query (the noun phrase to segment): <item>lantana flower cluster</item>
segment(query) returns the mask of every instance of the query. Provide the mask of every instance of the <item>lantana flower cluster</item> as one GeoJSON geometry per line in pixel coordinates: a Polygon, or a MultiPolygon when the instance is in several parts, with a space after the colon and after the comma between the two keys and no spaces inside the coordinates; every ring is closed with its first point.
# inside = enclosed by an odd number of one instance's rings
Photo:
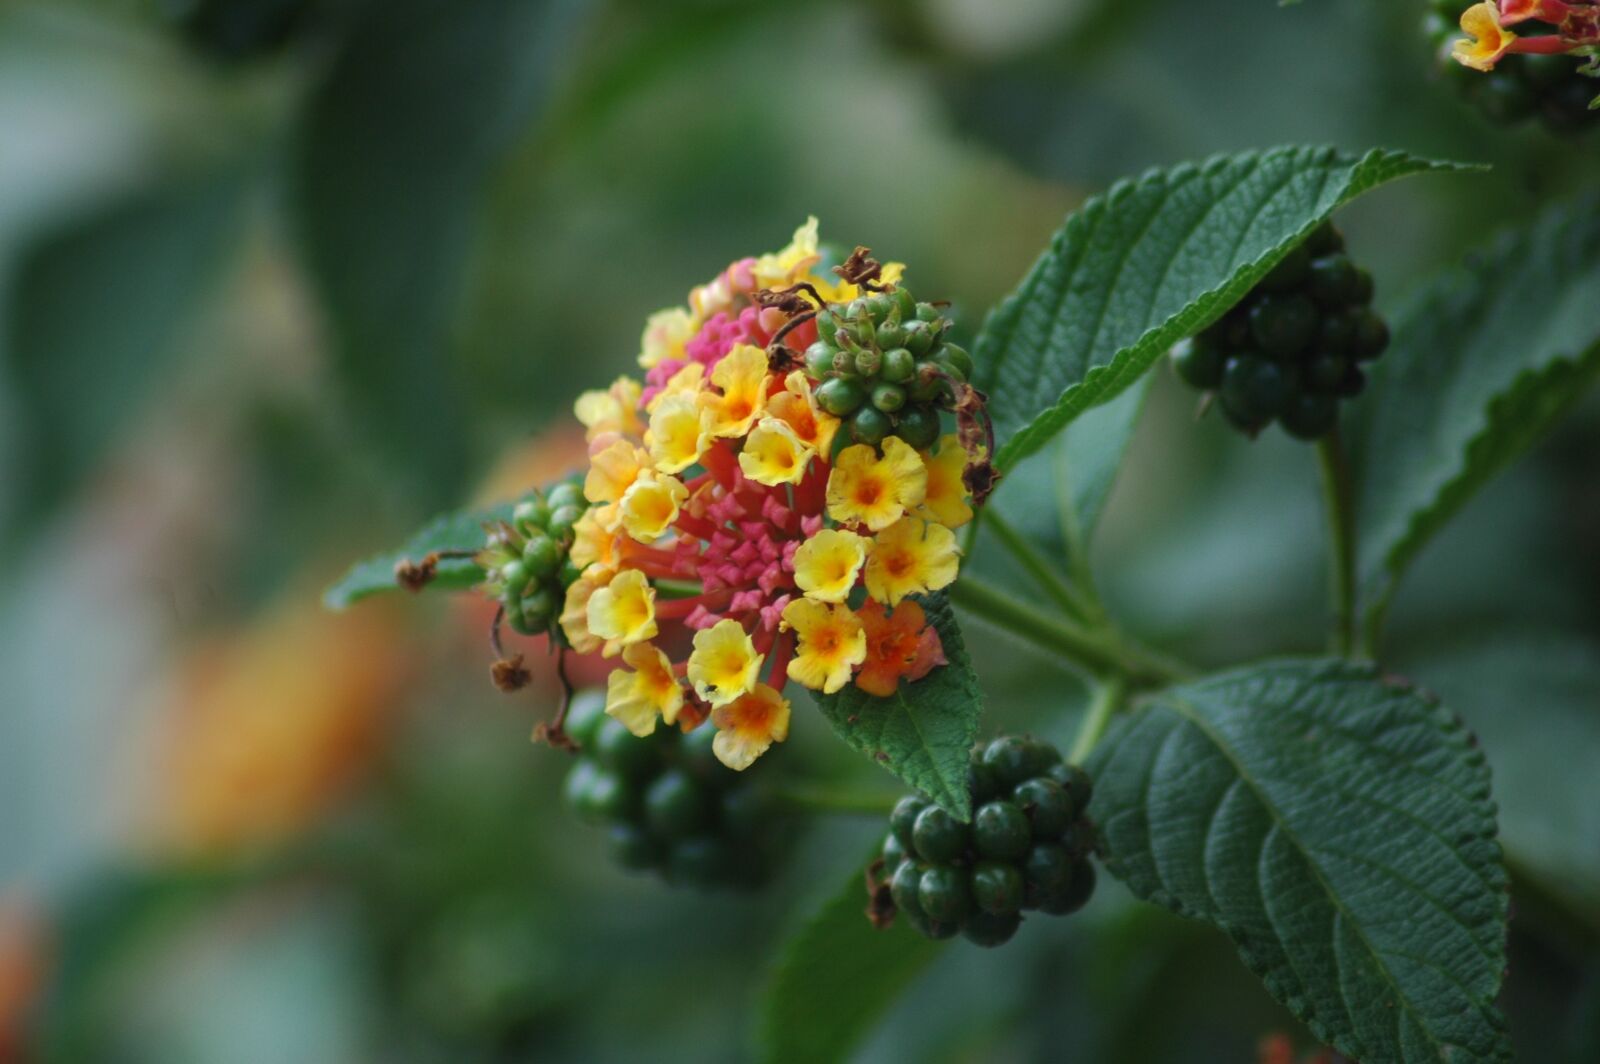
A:
{"type": "Polygon", "coordinates": [[[1600,4],[1586,1],[1537,0],[1484,0],[1468,8],[1461,16],[1460,24],[1467,37],[1453,42],[1451,55],[1460,64],[1476,70],[1488,72],[1507,54],[1581,54],[1600,45],[1600,4]],[[1542,22],[1555,31],[1528,35],[1519,34],[1511,27],[1542,22]]]}
{"type": "Polygon", "coordinates": [[[940,637],[915,599],[953,582],[961,559],[954,530],[973,519],[971,496],[962,478],[969,455],[953,434],[920,451],[892,435],[877,446],[852,443],[814,397],[819,382],[791,352],[817,341],[814,314],[898,283],[904,268],[887,264],[876,282],[856,283],[821,273],[816,219],[810,219],[781,252],[735,262],[679,306],[652,314],[642,337],[642,380],[626,376],[577,400],[576,413],[586,428],[590,459],[583,489],[590,506],[576,526],[570,559],[582,572],[567,591],[559,625],[574,650],[620,659],[608,682],[606,711],[641,736],[663,723],[689,728],[710,717],[718,760],[740,771],[788,734],[791,707],[783,693],[787,680],[830,694],[851,685],[883,697],[945,663],[940,637]]]}

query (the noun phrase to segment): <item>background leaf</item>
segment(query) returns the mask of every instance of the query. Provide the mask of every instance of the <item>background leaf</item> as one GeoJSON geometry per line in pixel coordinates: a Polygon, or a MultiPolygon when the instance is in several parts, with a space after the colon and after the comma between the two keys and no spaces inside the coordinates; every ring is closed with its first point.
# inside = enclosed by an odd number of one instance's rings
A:
{"type": "MultiPolygon", "coordinates": [[[[399,549],[372,556],[357,563],[324,592],[324,604],[333,609],[342,609],[374,593],[400,590],[395,578],[395,565],[406,560],[417,562],[432,551],[479,550],[485,543],[484,525],[488,522],[509,520],[515,503],[507,502],[490,508],[458,511],[440,515],[419,531],[399,549]]],[[[483,579],[483,570],[471,559],[440,559],[435,579],[426,587],[441,590],[466,590],[483,579]]]]}
{"type": "Polygon", "coordinates": [[[1600,256],[1600,198],[1592,196],[1577,204],[1552,207],[1527,227],[1505,234],[1465,268],[1451,271],[1423,293],[1397,320],[1392,350],[1374,366],[1370,397],[1362,404],[1356,430],[1360,566],[1370,609],[1381,611],[1404,569],[1428,540],[1489,479],[1529,448],[1591,384],[1600,366],[1600,256]]]}
{"type": "Polygon", "coordinates": [[[1208,325],[1242,297],[1289,250],[1337,207],[1362,193],[1403,175],[1457,167],[1396,152],[1374,151],[1357,159],[1331,148],[1285,147],[1183,165],[1117,184],[1072,215],[1016,291],[989,315],[978,338],[974,355],[1002,444],[997,459],[1002,468],[1037,450],[1081,412],[1119,395],[1176,341],[1208,325]]]}
{"type": "Polygon", "coordinates": [[[448,497],[465,466],[467,439],[451,357],[482,198],[491,170],[550,87],[576,21],[577,0],[495,0],[463,6],[435,0],[370,4],[311,104],[297,166],[299,220],[307,255],[333,324],[335,364],[351,409],[373,442],[411,477],[413,492],[436,505],[448,497]]]}
{"type": "Polygon", "coordinates": [[[1484,758],[1456,717],[1410,689],[1382,683],[1371,669],[1337,662],[1290,661],[1235,671],[1167,692],[1128,720],[1097,750],[1092,769],[1097,781],[1091,813],[1102,827],[1109,870],[1140,896],[1223,928],[1247,964],[1324,1041],[1356,1059],[1394,1061],[1497,1061],[1510,1059],[1503,1022],[1494,1004],[1505,966],[1507,897],[1484,758]]]}
{"type": "Polygon", "coordinates": [[[908,985],[940,956],[945,944],[926,938],[899,920],[889,930],[875,930],[865,915],[867,896],[862,875],[858,872],[786,943],[763,998],[760,1028],[761,1059],[768,1064],[820,1064],[844,1060],[908,985]]]}
{"type": "Polygon", "coordinates": [[[967,767],[982,707],[980,690],[947,596],[937,593],[921,600],[930,623],[937,628],[948,663],[914,683],[902,683],[894,696],[885,699],[869,695],[852,684],[833,695],[813,695],[829,723],[841,737],[963,821],[970,818],[970,796],[967,783],[967,767]]]}

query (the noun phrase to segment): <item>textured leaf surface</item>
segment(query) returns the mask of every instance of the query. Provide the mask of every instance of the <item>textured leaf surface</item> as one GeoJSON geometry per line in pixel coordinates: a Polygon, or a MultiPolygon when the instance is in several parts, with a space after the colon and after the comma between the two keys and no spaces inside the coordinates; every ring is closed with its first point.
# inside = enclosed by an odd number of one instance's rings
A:
{"type": "MultiPolygon", "coordinates": [[[[420,562],[430,551],[479,550],[485,543],[484,523],[509,520],[514,504],[508,502],[487,509],[459,511],[440,515],[419,531],[399,549],[375,555],[357,563],[324,593],[324,605],[334,609],[342,609],[372,594],[399,589],[395,579],[395,566],[402,561],[420,562]]],[[[465,590],[482,580],[484,573],[471,559],[441,559],[437,566],[437,577],[426,587],[441,590],[465,590]]]]}
{"type": "Polygon", "coordinates": [[[767,1064],[825,1064],[844,1060],[908,985],[939,956],[945,943],[929,940],[899,921],[886,931],[873,928],[864,914],[867,898],[861,873],[854,873],[841,891],[825,903],[786,945],[764,997],[760,1026],[761,1058],[767,1064]]]}
{"type": "Polygon", "coordinates": [[[1119,726],[1094,755],[1096,790],[1091,813],[1103,830],[1109,870],[1142,897],[1218,926],[1233,939],[1246,963],[1319,1038],[1357,1060],[1394,1062],[1509,1060],[1503,1021],[1494,1004],[1505,966],[1506,883],[1497,843],[1488,768],[1465,729],[1447,710],[1409,689],[1385,684],[1368,668],[1338,662],[1291,661],[1238,670],[1166,692],[1119,726]]]}
{"type": "Polygon", "coordinates": [[[1004,468],[1038,449],[1083,411],[1111,399],[1131,385],[1172,344],[1218,318],[1333,210],[1361,193],[1406,174],[1458,168],[1396,152],[1374,151],[1357,158],[1331,148],[1285,147],[1178,166],[1119,183],[1071,216],[1014,294],[1000,304],[984,324],[974,354],[1002,443],[997,461],[1004,468]]]}
{"type": "Polygon", "coordinates": [[[1600,368],[1600,199],[1592,196],[1579,204],[1553,207],[1527,227],[1504,235],[1467,267],[1450,272],[1429,289],[1396,321],[1393,347],[1377,365],[1358,423],[1360,560],[1365,591],[1380,604],[1416,553],[1478,488],[1527,449],[1582,395],[1600,368]]]}
{"type": "Polygon", "coordinates": [[[876,698],[850,684],[834,695],[815,694],[816,701],[832,727],[845,740],[964,821],[971,816],[966,774],[970,749],[975,740],[981,711],[981,694],[953,612],[944,594],[937,594],[921,600],[930,623],[937,627],[948,663],[914,683],[902,682],[894,697],[876,698]]]}

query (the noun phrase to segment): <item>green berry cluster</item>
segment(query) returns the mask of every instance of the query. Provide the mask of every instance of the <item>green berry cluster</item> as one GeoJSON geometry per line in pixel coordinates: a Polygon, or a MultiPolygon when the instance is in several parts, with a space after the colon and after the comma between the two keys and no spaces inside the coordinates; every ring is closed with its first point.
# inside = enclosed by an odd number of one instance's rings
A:
{"type": "Polygon", "coordinates": [[[1574,56],[1513,54],[1504,56],[1490,72],[1473,71],[1450,58],[1450,42],[1461,37],[1460,16],[1475,0],[1433,0],[1425,21],[1425,31],[1438,49],[1445,74],[1462,96],[1494,123],[1510,126],[1535,118],[1554,134],[1578,134],[1600,125],[1600,110],[1591,110],[1590,104],[1600,93],[1600,81],[1579,71],[1584,60],[1574,56]]]}
{"type": "Polygon", "coordinates": [[[859,297],[847,304],[831,304],[817,316],[818,338],[804,354],[808,374],[820,382],[815,397],[822,410],[848,420],[853,440],[875,446],[893,434],[915,449],[926,449],[937,440],[940,430],[940,411],[950,399],[948,378],[965,383],[974,367],[969,353],[944,337],[951,324],[934,304],[917,301],[907,288],[900,287],[859,297]]]}
{"type": "Polygon", "coordinates": [[[575,526],[589,505],[576,481],[563,481],[544,492],[536,491],[515,506],[510,521],[493,527],[478,560],[486,572],[485,591],[501,602],[507,623],[520,634],[535,635],[548,631],[559,616],[566,588],[577,576],[568,561],[575,526]]]}
{"type": "Polygon", "coordinates": [[[687,734],[664,724],[648,737],[635,737],[616,719],[604,715],[604,693],[587,691],[574,697],[564,728],[582,750],[562,785],[565,802],[584,820],[607,827],[613,858],[627,870],[657,872],[669,881],[701,888],[755,888],[764,884],[776,868],[785,832],[775,829],[775,802],[750,769],[738,774],[719,764],[711,749],[716,730],[706,722],[687,734]]]}
{"type": "Polygon", "coordinates": [[[1194,388],[1215,393],[1225,417],[1237,428],[1253,437],[1276,418],[1292,436],[1309,440],[1326,435],[1336,425],[1339,400],[1359,395],[1366,383],[1361,364],[1379,357],[1389,344],[1389,326],[1369,307],[1374,291],[1372,276],[1345,255],[1343,236],[1329,223],[1324,223],[1260,282],[1235,308],[1206,330],[1176,346],[1171,356],[1177,373],[1194,388]]]}
{"type": "Polygon", "coordinates": [[[1092,829],[1084,814],[1091,795],[1091,780],[1081,768],[1065,764],[1055,747],[1035,740],[1005,735],[974,751],[968,770],[974,814],[967,825],[917,795],[901,799],[890,816],[891,831],[882,850],[893,905],[922,933],[938,940],[960,933],[981,946],[997,946],[1012,938],[1026,909],[1059,916],[1081,909],[1093,892],[1096,874],[1090,860],[1092,829]]]}

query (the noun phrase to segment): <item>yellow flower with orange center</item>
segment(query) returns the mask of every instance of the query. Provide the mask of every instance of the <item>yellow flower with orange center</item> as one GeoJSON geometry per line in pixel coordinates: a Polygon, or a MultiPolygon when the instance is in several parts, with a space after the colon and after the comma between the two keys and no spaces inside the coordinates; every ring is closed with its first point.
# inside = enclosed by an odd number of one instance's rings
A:
{"type": "Polygon", "coordinates": [[[796,584],[807,598],[822,602],[837,603],[844,602],[854,585],[866,559],[868,540],[852,531],[840,529],[823,529],[805,541],[795,552],[793,561],[796,584]]]}
{"type": "Polygon", "coordinates": [[[649,458],[645,452],[627,440],[615,439],[596,450],[590,457],[590,467],[586,475],[584,486],[585,497],[592,503],[617,503],[643,470],[649,467],[649,458]]]}
{"type": "Polygon", "coordinates": [[[605,641],[590,630],[588,619],[588,605],[594,593],[612,580],[614,574],[609,570],[593,565],[568,587],[564,599],[563,611],[557,620],[571,647],[578,653],[592,653],[601,649],[605,641]]]}
{"type": "Polygon", "coordinates": [[[1456,61],[1472,69],[1485,72],[1493,70],[1498,61],[1514,47],[1518,36],[1503,26],[1497,5],[1486,0],[1468,8],[1460,17],[1460,27],[1470,38],[1454,40],[1451,54],[1456,61]]]}
{"type": "Polygon", "coordinates": [[[785,390],[769,397],[767,409],[769,415],[786,422],[800,440],[824,456],[830,454],[835,435],[840,425],[840,419],[821,410],[815,401],[809,380],[802,371],[793,371],[785,379],[785,390]]]}
{"type": "Polygon", "coordinates": [[[574,539],[569,552],[569,560],[580,571],[596,566],[606,570],[615,570],[620,563],[618,532],[602,523],[602,508],[589,508],[574,525],[574,539]]]}
{"type": "Polygon", "coordinates": [[[773,744],[787,738],[790,718],[790,704],[779,691],[764,683],[758,683],[746,694],[712,710],[711,722],[719,731],[713,741],[713,752],[722,764],[736,771],[745,770],[773,744]]]}
{"type": "Polygon", "coordinates": [[[960,552],[953,531],[944,525],[907,516],[875,536],[866,562],[864,579],[868,593],[875,599],[893,607],[908,595],[925,593],[941,589],[954,581],[958,573],[960,552]]]}
{"type": "Polygon", "coordinates": [[[647,411],[653,413],[657,407],[672,397],[686,396],[697,400],[705,384],[705,368],[701,363],[692,361],[687,363],[670,377],[659,392],[652,397],[646,405],[647,411]]]}
{"type": "Polygon", "coordinates": [[[621,524],[631,537],[645,543],[652,543],[666,532],[678,518],[680,507],[687,498],[688,490],[681,480],[670,475],[647,472],[640,475],[624,494],[619,504],[621,524]]]}
{"type": "Polygon", "coordinates": [[[739,456],[739,465],[748,479],[772,488],[782,484],[798,484],[803,478],[813,452],[796,434],[787,422],[771,417],[764,417],[746,438],[739,456]]]}
{"type": "Polygon", "coordinates": [[[688,660],[687,675],[697,695],[715,708],[732,702],[750,691],[755,684],[764,656],[756,652],[753,642],[738,621],[724,618],[711,628],[698,631],[693,638],[693,650],[688,660]]]}
{"type": "Polygon", "coordinates": [[[889,527],[905,513],[923,502],[927,486],[927,472],[919,454],[896,436],[884,439],[881,457],[871,446],[858,444],[845,448],[839,455],[827,485],[827,514],[840,524],[861,524],[875,532],[889,527]]]}
{"type": "Polygon", "coordinates": [[[781,251],[760,256],[754,264],[751,271],[760,287],[772,289],[787,287],[804,277],[820,259],[818,248],[818,219],[814,215],[795,231],[790,244],[781,251]]]}
{"type": "Polygon", "coordinates": [[[804,686],[830,694],[837,692],[849,682],[853,669],[865,660],[867,653],[866,635],[861,622],[849,608],[843,605],[832,605],[807,599],[797,599],[788,604],[782,614],[783,624],[797,632],[798,642],[796,657],[789,663],[788,676],[804,686]]]}
{"type": "Polygon", "coordinates": [[[720,361],[712,372],[711,382],[722,390],[720,395],[705,394],[704,399],[712,414],[712,435],[719,437],[737,437],[745,435],[763,412],[766,404],[768,357],[762,349],[748,344],[738,344],[720,361]]]}
{"type": "Polygon", "coordinates": [[[642,571],[626,568],[616,575],[607,585],[597,588],[588,599],[586,610],[587,630],[606,641],[603,656],[614,657],[622,648],[654,638],[658,632],[654,607],[656,592],[642,571]]]}
{"type": "Polygon", "coordinates": [[[684,346],[701,325],[689,311],[680,306],[657,311],[649,317],[641,338],[641,352],[638,360],[641,367],[649,369],[666,359],[683,357],[684,346]]]}
{"type": "Polygon", "coordinates": [[[649,450],[656,468],[664,472],[675,474],[698,462],[711,441],[711,414],[690,394],[676,394],[667,396],[654,406],[650,416],[649,450]]]}
{"type": "Polygon", "coordinates": [[[640,382],[624,376],[618,378],[607,391],[592,390],[582,393],[574,405],[575,415],[585,427],[587,437],[592,440],[603,433],[626,435],[637,435],[643,431],[638,412],[642,389],[640,382]]]}
{"type": "Polygon", "coordinates": [[[968,502],[970,494],[962,477],[968,457],[956,436],[952,434],[942,437],[937,446],[937,450],[924,453],[927,480],[925,497],[919,512],[924,516],[952,529],[963,526],[973,518],[974,512],[968,502]]]}
{"type": "Polygon", "coordinates": [[[623,653],[623,659],[634,671],[619,669],[613,671],[608,678],[605,712],[625,725],[632,734],[643,737],[655,732],[658,717],[669,725],[674,723],[684,703],[684,692],[672,670],[671,662],[660,649],[648,643],[640,643],[629,647],[623,653]]]}

